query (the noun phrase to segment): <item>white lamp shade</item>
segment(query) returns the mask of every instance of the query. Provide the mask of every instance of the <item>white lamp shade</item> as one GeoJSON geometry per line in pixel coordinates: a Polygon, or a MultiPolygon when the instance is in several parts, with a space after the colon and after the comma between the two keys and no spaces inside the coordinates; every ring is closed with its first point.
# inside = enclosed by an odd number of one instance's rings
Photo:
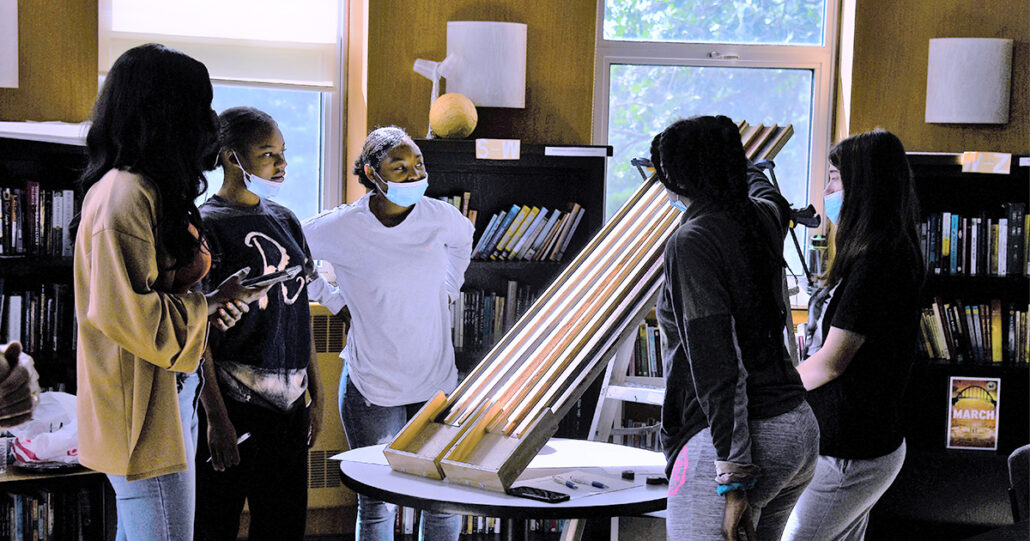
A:
{"type": "Polygon", "coordinates": [[[441,74],[446,78],[447,92],[464,94],[477,106],[519,108],[525,108],[527,26],[517,23],[474,21],[448,21],[447,26],[447,59],[443,63],[454,65],[441,66],[441,74]]]}
{"type": "Polygon", "coordinates": [[[978,38],[939,38],[929,40],[929,51],[925,119],[926,123],[956,123],[1003,124],[1008,123],[1013,40],[1007,39],[978,38]]]}
{"type": "Polygon", "coordinates": [[[17,4],[16,0],[0,0],[0,87],[18,88],[18,29],[17,4]]]}

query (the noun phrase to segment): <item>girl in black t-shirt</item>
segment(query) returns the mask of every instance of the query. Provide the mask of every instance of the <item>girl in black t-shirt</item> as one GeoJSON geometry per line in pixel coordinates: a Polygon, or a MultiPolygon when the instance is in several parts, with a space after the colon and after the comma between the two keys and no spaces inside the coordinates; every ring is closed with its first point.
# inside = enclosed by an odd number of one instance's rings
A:
{"type": "Polygon", "coordinates": [[[822,288],[810,300],[807,359],[797,367],[820,425],[820,455],[815,476],[798,502],[788,522],[783,539],[864,539],[870,509],[895,479],[904,461],[905,445],[899,422],[900,403],[917,347],[920,292],[925,271],[918,241],[918,204],[905,151],[897,137],[887,131],[877,130],[847,138],[831,149],[829,182],[825,186],[826,216],[835,227],[834,253],[822,288]]]}

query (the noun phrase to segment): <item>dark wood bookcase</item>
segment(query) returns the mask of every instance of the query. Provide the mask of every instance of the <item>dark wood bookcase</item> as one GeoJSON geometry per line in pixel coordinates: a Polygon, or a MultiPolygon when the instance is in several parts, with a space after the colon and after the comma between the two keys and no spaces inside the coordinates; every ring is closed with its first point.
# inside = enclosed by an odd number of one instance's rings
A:
{"type": "MultiPolygon", "coordinates": [[[[608,157],[613,153],[610,146],[580,146],[521,143],[519,159],[513,160],[476,159],[476,140],[417,139],[429,177],[428,197],[457,196],[470,192],[469,208],[477,211],[474,244],[479,241],[493,214],[511,208],[512,204],[540,206],[564,211],[572,201],[581,205],[585,212],[560,262],[472,260],[466,273],[464,288],[492,291],[504,296],[509,279],[527,285],[539,296],[600,229],[604,220],[605,177],[608,157]]],[[[559,435],[585,437],[589,427],[599,388],[598,381],[570,413],[559,430],[559,435]]],[[[490,349],[485,347],[456,349],[456,361],[461,378],[473,369],[490,349]]]]}
{"type": "MultiPolygon", "coordinates": [[[[73,257],[49,255],[27,249],[20,253],[0,253],[0,284],[4,288],[4,304],[10,300],[9,293],[42,292],[57,284],[61,284],[64,305],[58,316],[52,302],[39,305],[39,318],[49,318],[50,324],[32,328],[34,346],[27,351],[33,356],[42,388],[59,389],[74,394],[76,390],[76,364],[72,275],[73,257]],[[57,317],[64,318],[60,326],[56,326],[57,317]],[[51,335],[59,329],[60,336],[51,335]]],[[[104,474],[81,468],[67,472],[39,472],[10,465],[6,473],[0,475],[0,493],[6,494],[6,501],[10,506],[19,497],[26,506],[33,498],[40,506],[45,498],[53,508],[53,539],[114,539],[116,524],[114,496],[104,474]]],[[[75,190],[75,182],[87,162],[81,125],[66,125],[42,129],[26,123],[0,123],[0,188],[24,189],[27,181],[37,182],[42,190],[75,190]]],[[[7,338],[7,320],[0,322],[0,342],[7,338]]],[[[82,194],[75,193],[73,209],[78,212],[82,194]]],[[[26,524],[26,535],[31,537],[33,530],[26,524]]],[[[7,306],[1,306],[0,314],[7,315],[7,306]]]]}
{"type": "MultiPolygon", "coordinates": [[[[62,386],[65,391],[75,394],[75,357],[72,285],[73,258],[69,256],[46,255],[37,250],[26,249],[19,253],[0,253],[0,280],[3,288],[5,304],[0,314],[7,315],[11,294],[30,292],[34,296],[42,293],[43,299],[34,310],[38,323],[20,332],[40,376],[40,384],[44,389],[62,386]],[[60,300],[55,293],[54,284],[60,286],[60,300]],[[60,313],[56,312],[59,301],[60,313]]],[[[86,163],[85,147],[78,144],[0,137],[0,188],[24,189],[28,181],[37,182],[42,190],[75,190],[75,182],[86,163]]],[[[9,337],[8,322],[6,318],[0,322],[0,340],[9,337]]],[[[76,193],[74,208],[77,213],[81,197],[76,193]]],[[[46,233],[52,228],[41,222],[37,225],[46,233]]],[[[23,307],[28,305],[29,297],[23,296],[23,307]]],[[[21,319],[26,320],[30,313],[26,312],[21,319]]]]}
{"type": "MultiPolygon", "coordinates": [[[[1008,496],[1007,457],[1015,448],[1028,443],[1030,384],[1028,365],[1007,361],[1003,363],[928,359],[923,356],[916,361],[904,399],[904,419],[908,454],[901,474],[874,509],[870,524],[870,536],[879,525],[890,524],[892,530],[880,532],[900,537],[925,535],[956,539],[1011,522],[1008,496]],[[949,381],[954,376],[1001,378],[998,450],[971,450],[949,449],[946,444],[950,398],[949,381]]],[[[959,154],[913,154],[909,155],[924,220],[933,213],[951,212],[964,216],[1004,217],[1002,203],[1021,202],[1029,209],[1030,190],[1029,167],[1014,155],[1010,175],[962,173],[959,154]]],[[[998,298],[1005,309],[1011,303],[1026,311],[1030,292],[1026,275],[986,276],[935,274],[930,271],[924,292],[924,306],[928,306],[938,297],[948,302],[960,299],[965,303],[984,303],[998,298]]]]}

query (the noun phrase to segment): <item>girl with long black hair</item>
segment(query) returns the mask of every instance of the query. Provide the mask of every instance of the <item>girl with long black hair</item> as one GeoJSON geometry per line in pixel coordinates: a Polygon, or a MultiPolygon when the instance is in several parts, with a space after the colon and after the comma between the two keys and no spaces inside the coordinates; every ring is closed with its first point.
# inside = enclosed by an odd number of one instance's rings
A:
{"type": "Polygon", "coordinates": [[[664,281],[657,307],[658,322],[667,348],[665,355],[666,393],[662,413],[662,443],[668,462],[669,480],[667,527],[668,539],[733,539],[778,538],[793,505],[814,472],[818,431],[812,412],[804,400],[804,389],[783,342],[786,308],[781,295],[782,250],[789,217],[789,205],[745,155],[737,126],[727,117],[700,116],[675,122],[652,140],[651,155],[658,178],[666,188],[671,204],[682,212],[681,224],[665,246],[664,281]]]}
{"type": "Polygon", "coordinates": [[[268,289],[247,289],[238,284],[246,269],[234,274],[208,295],[187,290],[206,274],[210,259],[204,246],[200,216],[193,201],[206,187],[202,172],[213,167],[217,142],[216,116],[211,108],[212,90],[205,65],[177,51],[149,43],[126,51],[111,67],[95,104],[87,140],[88,165],[78,182],[83,198],[74,251],[74,285],[77,322],[77,404],[79,461],[89,468],[106,473],[115,491],[119,539],[192,540],[194,516],[194,453],[197,435],[195,410],[199,379],[195,373],[205,347],[210,320],[219,330],[232,326],[248,306],[268,289]]]}
{"type": "Polygon", "coordinates": [[[826,216],[834,227],[834,252],[823,286],[810,298],[806,359],[797,367],[821,429],[820,452],[815,477],[800,499],[788,523],[784,539],[863,539],[871,509],[897,476],[907,451],[900,425],[901,400],[917,348],[920,294],[925,272],[918,239],[919,207],[904,146],[895,135],[880,129],[846,138],[831,149],[829,182],[825,186],[826,216]]]}

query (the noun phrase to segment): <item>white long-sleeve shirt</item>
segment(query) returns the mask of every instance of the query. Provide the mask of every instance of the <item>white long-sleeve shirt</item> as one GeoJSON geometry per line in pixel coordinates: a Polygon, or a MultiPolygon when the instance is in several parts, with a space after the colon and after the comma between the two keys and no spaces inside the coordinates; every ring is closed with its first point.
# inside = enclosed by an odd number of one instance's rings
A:
{"type": "Polygon", "coordinates": [[[321,278],[308,285],[308,298],[322,304],[335,314],[348,305],[352,318],[345,348],[341,355],[347,365],[351,381],[367,400],[379,406],[396,406],[428,400],[439,391],[450,392],[456,387],[457,378],[451,334],[448,304],[458,296],[471,255],[473,226],[454,206],[438,200],[423,196],[400,225],[385,227],[369,209],[370,193],[355,202],[339,206],[304,221],[302,225],[313,258],[323,260],[332,265],[338,287],[333,287],[321,278]]]}

